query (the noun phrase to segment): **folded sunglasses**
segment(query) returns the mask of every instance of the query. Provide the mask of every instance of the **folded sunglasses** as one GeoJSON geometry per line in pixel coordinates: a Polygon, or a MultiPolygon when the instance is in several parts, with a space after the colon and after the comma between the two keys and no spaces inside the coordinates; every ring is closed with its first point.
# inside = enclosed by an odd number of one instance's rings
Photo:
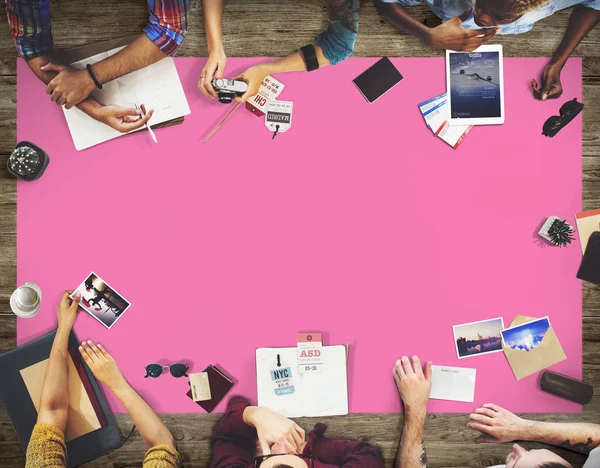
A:
{"type": "Polygon", "coordinates": [[[162,374],[164,370],[169,370],[170,374],[175,378],[188,377],[187,373],[188,369],[187,365],[180,363],[175,363],[168,366],[163,366],[156,363],[152,363],[145,366],[146,374],[143,378],[157,378],[162,374]]]}
{"type": "Polygon", "coordinates": [[[554,137],[557,133],[577,116],[585,106],[583,104],[578,102],[576,98],[574,99],[563,104],[560,109],[560,116],[550,116],[545,122],[543,126],[542,134],[548,137],[554,137]]]}

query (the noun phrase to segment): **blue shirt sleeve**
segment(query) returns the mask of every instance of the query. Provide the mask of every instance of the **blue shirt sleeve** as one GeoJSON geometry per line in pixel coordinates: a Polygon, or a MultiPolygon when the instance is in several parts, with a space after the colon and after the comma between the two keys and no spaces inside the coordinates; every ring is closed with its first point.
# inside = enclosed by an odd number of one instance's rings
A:
{"type": "Polygon", "coordinates": [[[348,7],[351,11],[352,25],[352,29],[348,28],[340,22],[336,22],[329,25],[326,31],[318,35],[316,39],[316,43],[322,50],[325,57],[329,61],[331,65],[335,65],[349,57],[353,52],[357,33],[358,23],[358,11],[360,4],[360,0],[352,0],[348,2],[348,7]]]}
{"type": "Polygon", "coordinates": [[[586,0],[582,2],[581,5],[595,10],[600,10],[600,0],[586,0]]]}

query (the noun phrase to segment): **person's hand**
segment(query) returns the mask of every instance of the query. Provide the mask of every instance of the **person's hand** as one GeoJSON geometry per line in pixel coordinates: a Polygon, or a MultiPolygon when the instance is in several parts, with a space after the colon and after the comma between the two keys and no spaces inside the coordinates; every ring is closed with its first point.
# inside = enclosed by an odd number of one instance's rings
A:
{"type": "Polygon", "coordinates": [[[222,78],[223,76],[227,60],[224,50],[222,48],[210,52],[206,63],[202,71],[198,86],[202,93],[208,97],[215,99],[217,98],[217,94],[212,85],[211,82],[213,78],[222,78]]]}
{"type": "Polygon", "coordinates": [[[405,410],[418,411],[425,411],[431,390],[432,380],[432,373],[431,362],[427,362],[423,371],[421,362],[417,356],[413,356],[412,364],[408,357],[404,356],[396,362],[393,372],[394,378],[401,398],[404,404],[405,410]]]}
{"type": "Polygon", "coordinates": [[[246,102],[251,97],[257,94],[264,79],[270,74],[267,67],[267,64],[259,64],[248,69],[242,74],[235,77],[234,80],[240,80],[245,81],[248,85],[248,89],[242,96],[234,98],[239,102],[246,102]]]}
{"type": "Polygon", "coordinates": [[[305,431],[293,421],[268,408],[262,407],[247,407],[244,411],[243,417],[245,422],[256,429],[260,446],[263,454],[270,454],[272,444],[280,443],[283,438],[295,451],[291,453],[300,453],[304,444],[305,431]]]}
{"type": "Polygon", "coordinates": [[[79,350],[85,362],[88,366],[97,380],[106,385],[112,391],[116,393],[116,389],[122,385],[126,385],[126,381],[116,363],[112,357],[100,344],[96,345],[90,340],[81,343],[79,350]]]}
{"type": "Polygon", "coordinates": [[[96,87],[94,82],[86,69],[81,70],[77,70],[71,67],[63,65],[49,63],[40,67],[42,71],[58,73],[48,84],[45,92],[51,96],[51,101],[68,109],[72,108],[87,98],[96,87]]]}
{"type": "Polygon", "coordinates": [[[531,81],[531,87],[535,98],[540,100],[553,99],[558,98],[563,92],[560,76],[562,68],[558,65],[550,63],[545,68],[542,74],[541,82],[541,86],[539,86],[535,78],[531,81]]]}
{"type": "Polygon", "coordinates": [[[462,22],[469,18],[472,11],[472,7],[470,7],[459,16],[454,17],[436,27],[431,29],[427,44],[435,48],[446,49],[456,51],[472,51],[481,45],[486,43],[498,32],[498,28],[472,29],[467,29],[462,26],[462,22]]]}
{"type": "Polygon", "coordinates": [[[483,407],[477,409],[469,417],[470,422],[466,426],[470,428],[479,431],[484,434],[475,441],[478,443],[500,443],[509,442],[515,440],[521,440],[529,422],[517,416],[511,412],[496,405],[492,404],[484,404],[483,407]]]}
{"type": "Polygon", "coordinates": [[[58,324],[58,328],[70,332],[76,319],[79,301],[82,296],[79,294],[75,295],[72,301],[69,296],[74,292],[71,290],[66,290],[63,294],[57,308],[58,324]]]}
{"type": "Polygon", "coordinates": [[[126,133],[143,127],[151,118],[153,114],[153,110],[147,112],[145,107],[142,103],[141,107],[145,115],[143,118],[137,110],[132,108],[129,109],[114,105],[101,105],[92,112],[91,116],[97,120],[105,124],[122,133],[126,133]]]}

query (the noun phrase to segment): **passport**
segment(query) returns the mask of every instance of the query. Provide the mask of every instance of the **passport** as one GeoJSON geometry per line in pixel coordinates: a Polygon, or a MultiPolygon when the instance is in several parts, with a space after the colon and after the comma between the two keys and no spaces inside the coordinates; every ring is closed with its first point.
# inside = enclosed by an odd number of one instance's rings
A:
{"type": "MultiPolygon", "coordinates": [[[[234,382],[216,367],[211,365],[202,371],[207,374],[209,383],[211,399],[203,401],[197,401],[196,403],[209,413],[212,412],[234,385],[234,382]]],[[[188,397],[193,400],[192,390],[190,389],[187,393],[188,397]]]]}

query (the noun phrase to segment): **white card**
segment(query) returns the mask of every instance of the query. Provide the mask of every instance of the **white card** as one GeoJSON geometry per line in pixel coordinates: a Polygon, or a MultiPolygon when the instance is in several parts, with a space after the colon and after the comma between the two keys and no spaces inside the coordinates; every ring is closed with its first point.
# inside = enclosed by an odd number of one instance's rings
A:
{"type": "Polygon", "coordinates": [[[473,402],[474,398],[476,377],[476,369],[470,368],[440,366],[432,365],[432,386],[430,398],[433,399],[468,402],[473,402]]]}

